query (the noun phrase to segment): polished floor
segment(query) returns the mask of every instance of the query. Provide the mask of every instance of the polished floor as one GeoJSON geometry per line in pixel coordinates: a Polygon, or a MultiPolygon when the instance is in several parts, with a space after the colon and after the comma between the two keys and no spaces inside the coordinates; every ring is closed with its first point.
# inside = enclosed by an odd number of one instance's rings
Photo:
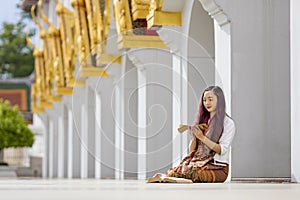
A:
{"type": "Polygon", "coordinates": [[[180,200],[191,199],[199,200],[204,199],[217,199],[221,200],[226,199],[256,200],[261,199],[300,200],[300,184],[282,183],[273,183],[269,184],[263,183],[235,183],[213,184],[177,184],[155,183],[149,184],[144,181],[128,180],[121,181],[115,180],[99,180],[89,179],[85,180],[75,179],[19,179],[2,179],[0,181],[0,200],[70,200],[79,200],[126,199],[130,200],[135,199],[147,200],[162,199],[180,200]]]}

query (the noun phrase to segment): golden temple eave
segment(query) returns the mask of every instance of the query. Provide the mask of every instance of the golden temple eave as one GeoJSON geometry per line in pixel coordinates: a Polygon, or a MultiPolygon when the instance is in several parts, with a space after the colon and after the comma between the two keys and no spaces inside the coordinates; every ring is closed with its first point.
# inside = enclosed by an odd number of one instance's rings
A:
{"type": "Polygon", "coordinates": [[[158,11],[154,11],[148,15],[147,18],[147,27],[148,29],[154,26],[181,26],[181,12],[176,12],[158,11]]]}
{"type": "Polygon", "coordinates": [[[101,77],[109,77],[109,75],[105,70],[104,68],[94,67],[81,67],[79,70],[80,77],[88,77],[92,76],[101,77]]]}
{"type": "Polygon", "coordinates": [[[135,35],[119,35],[118,40],[118,47],[119,49],[130,48],[154,48],[167,49],[167,47],[164,43],[159,37],[160,36],[153,36],[135,35]]]}

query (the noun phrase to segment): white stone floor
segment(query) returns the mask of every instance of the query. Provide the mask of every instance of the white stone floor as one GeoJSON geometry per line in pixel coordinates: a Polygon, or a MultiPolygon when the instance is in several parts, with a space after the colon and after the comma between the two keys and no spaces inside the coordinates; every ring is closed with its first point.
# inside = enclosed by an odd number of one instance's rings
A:
{"type": "Polygon", "coordinates": [[[235,183],[213,184],[177,184],[155,183],[149,184],[144,181],[128,180],[121,181],[115,180],[73,179],[2,179],[0,181],[0,200],[75,200],[87,200],[126,199],[130,200],[135,199],[147,200],[162,199],[181,200],[190,199],[200,200],[204,199],[207,200],[216,199],[220,200],[227,199],[256,200],[261,199],[300,200],[300,184],[282,183],[283,184],[274,183],[270,184],[256,183],[235,183]]]}

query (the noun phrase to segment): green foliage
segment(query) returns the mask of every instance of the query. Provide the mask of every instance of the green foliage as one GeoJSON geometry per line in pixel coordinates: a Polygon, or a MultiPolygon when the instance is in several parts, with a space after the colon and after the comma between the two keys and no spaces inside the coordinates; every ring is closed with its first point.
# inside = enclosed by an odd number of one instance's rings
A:
{"type": "Polygon", "coordinates": [[[15,147],[30,147],[33,145],[34,139],[34,135],[31,131],[27,126],[24,119],[23,115],[20,112],[18,107],[17,106],[11,107],[9,101],[5,101],[2,99],[0,99],[0,150],[4,148],[15,147]]]}
{"type": "MultiPolygon", "coordinates": [[[[12,74],[12,77],[24,77],[28,76],[33,72],[34,66],[33,48],[27,45],[26,41],[26,37],[24,31],[25,25],[21,20],[15,24],[9,23],[4,22],[0,31],[0,74],[12,74]]],[[[31,31],[28,36],[33,36],[35,32],[31,31]]]]}

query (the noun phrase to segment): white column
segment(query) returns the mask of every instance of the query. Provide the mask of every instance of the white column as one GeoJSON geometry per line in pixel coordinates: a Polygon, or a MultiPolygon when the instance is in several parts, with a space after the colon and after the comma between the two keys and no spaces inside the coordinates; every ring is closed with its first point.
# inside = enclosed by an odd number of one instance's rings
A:
{"type": "Polygon", "coordinates": [[[53,156],[54,152],[53,150],[54,140],[53,136],[54,134],[54,129],[53,120],[51,119],[49,119],[49,138],[48,136],[49,140],[49,162],[48,164],[49,172],[48,176],[49,178],[53,178],[53,169],[54,171],[53,167],[54,167],[53,163],[54,155],[53,156]]]}
{"type": "MultiPolygon", "coordinates": [[[[189,119],[189,89],[190,85],[188,75],[188,66],[187,57],[184,56],[182,57],[181,58],[181,97],[180,95],[182,106],[181,114],[182,116],[181,123],[184,124],[191,124],[188,119],[189,119]]],[[[182,157],[187,155],[189,150],[188,146],[188,142],[189,138],[187,133],[183,133],[181,137],[181,153],[182,157]]]]}
{"type": "Polygon", "coordinates": [[[68,167],[67,172],[68,170],[67,176],[68,178],[72,178],[73,174],[73,142],[73,118],[72,111],[69,107],[68,109],[68,167]]]}
{"type": "Polygon", "coordinates": [[[99,93],[96,93],[95,106],[95,160],[95,177],[96,179],[100,179],[101,177],[101,98],[99,93]]]}
{"type": "MultiPolygon", "coordinates": [[[[181,91],[180,100],[182,105],[181,108],[181,123],[184,124],[190,124],[189,119],[188,121],[189,115],[189,105],[188,101],[189,97],[189,89],[190,85],[189,81],[189,75],[188,77],[189,72],[188,67],[189,69],[188,62],[188,47],[189,37],[188,37],[190,26],[190,17],[192,10],[192,5],[194,4],[186,4],[183,11],[182,12],[182,19],[184,22],[182,25],[180,37],[180,43],[176,46],[180,46],[177,48],[180,50],[179,53],[181,61],[181,69],[180,73],[181,81],[181,91]]],[[[182,134],[181,139],[181,158],[182,158],[188,154],[188,134],[182,134]]]]}
{"type": "Polygon", "coordinates": [[[82,110],[82,105],[84,101],[85,95],[85,88],[73,88],[74,94],[71,100],[70,105],[70,111],[71,116],[70,120],[72,119],[72,129],[70,129],[72,151],[69,153],[72,153],[72,164],[71,162],[72,168],[72,174],[70,174],[72,178],[80,178],[81,176],[81,159],[82,139],[82,135],[81,137],[82,129],[82,119],[83,115],[82,110]]]}
{"type": "MultiPolygon", "coordinates": [[[[88,142],[87,123],[87,115],[86,102],[83,102],[81,106],[81,131],[80,136],[81,162],[81,178],[87,178],[88,164],[88,155],[87,146],[88,142]]],[[[87,95],[85,92],[84,95],[87,95]]]]}
{"type": "Polygon", "coordinates": [[[291,76],[291,178],[292,182],[300,182],[300,155],[299,157],[300,148],[299,144],[300,138],[299,129],[300,131],[300,92],[299,94],[300,88],[300,61],[299,57],[300,51],[300,27],[299,23],[300,15],[299,11],[300,7],[300,0],[290,0],[290,12],[291,18],[290,16],[291,36],[291,72],[290,70],[291,76]]]}
{"type": "Polygon", "coordinates": [[[87,89],[87,97],[85,101],[85,105],[87,115],[86,122],[86,127],[85,131],[87,135],[86,151],[87,151],[87,178],[95,178],[95,83],[98,78],[96,77],[92,77],[86,82],[88,86],[87,89]]]}
{"type": "Polygon", "coordinates": [[[61,114],[60,109],[60,107],[58,103],[53,103],[53,108],[46,111],[49,117],[50,122],[49,123],[49,133],[50,131],[49,140],[49,152],[51,156],[50,158],[49,156],[49,169],[51,169],[51,174],[49,170],[49,177],[53,178],[58,176],[58,153],[59,155],[58,146],[59,139],[58,136],[59,136],[58,131],[58,118],[61,114]]]}
{"type": "Polygon", "coordinates": [[[124,145],[124,147],[122,155],[124,160],[123,163],[124,179],[128,178],[133,179],[137,178],[138,154],[138,125],[137,127],[138,121],[138,98],[137,75],[137,67],[126,57],[122,62],[126,63],[125,68],[122,68],[122,78],[124,82],[123,102],[122,103],[123,115],[122,120],[123,118],[123,127],[122,138],[124,145]]]}
{"type": "Polygon", "coordinates": [[[126,55],[122,55],[122,62],[121,66],[111,66],[111,73],[113,73],[113,82],[114,86],[113,89],[112,94],[114,98],[115,105],[114,112],[113,117],[114,115],[115,125],[115,178],[120,180],[124,179],[124,134],[125,130],[124,123],[124,79],[127,75],[123,72],[126,67],[126,55]]]}
{"type": "Polygon", "coordinates": [[[166,172],[172,165],[172,135],[172,102],[172,74],[172,57],[169,51],[153,49],[146,49],[130,53],[129,57],[138,69],[138,132],[138,178],[142,180],[159,172],[166,172]]]}
{"type": "Polygon", "coordinates": [[[102,169],[96,172],[99,174],[96,176],[101,176],[101,178],[115,178],[115,166],[116,166],[115,162],[116,150],[117,148],[115,144],[115,117],[113,114],[115,107],[114,108],[115,103],[115,99],[112,92],[113,90],[113,84],[111,78],[100,78],[95,90],[97,91],[96,109],[96,111],[101,113],[96,115],[98,119],[95,124],[97,124],[96,130],[96,146],[97,150],[96,151],[98,155],[97,158],[98,160],[96,165],[101,165],[100,168],[96,167],[96,170],[102,169]]]}
{"type": "MultiPolygon", "coordinates": [[[[230,23],[228,23],[222,27],[218,24],[216,20],[214,20],[215,36],[215,84],[221,87],[223,90],[226,102],[226,112],[230,117],[231,115],[231,48],[230,23]]],[[[226,182],[230,182],[231,178],[231,148],[230,150],[229,169],[229,173],[226,182]]]]}
{"type": "Polygon", "coordinates": [[[57,177],[59,178],[63,178],[64,176],[64,119],[62,115],[61,114],[58,118],[58,138],[57,136],[58,144],[58,172],[57,177]]]}
{"type": "Polygon", "coordinates": [[[45,114],[39,116],[43,119],[45,129],[44,138],[44,154],[43,159],[42,176],[43,178],[47,178],[49,175],[49,143],[49,124],[48,119],[45,114]]]}
{"type": "Polygon", "coordinates": [[[124,179],[124,82],[123,78],[116,83],[114,91],[115,97],[115,121],[116,119],[115,128],[115,145],[116,149],[115,164],[116,167],[115,172],[115,178],[118,179],[124,179]]]}
{"type": "Polygon", "coordinates": [[[174,55],[172,56],[173,62],[173,77],[172,82],[173,80],[173,85],[172,92],[173,98],[172,102],[173,102],[172,106],[173,118],[172,135],[173,133],[172,140],[172,146],[173,144],[172,151],[172,159],[172,163],[173,167],[178,166],[181,160],[182,154],[182,148],[181,139],[182,135],[179,134],[177,130],[178,126],[178,125],[182,123],[182,98],[181,100],[182,94],[182,84],[181,63],[181,59],[178,55],[174,55]]]}
{"type": "Polygon", "coordinates": [[[165,9],[170,9],[174,11],[176,10],[182,12],[181,18],[182,22],[182,26],[164,26],[157,31],[160,37],[169,48],[172,53],[172,68],[173,72],[172,77],[172,118],[172,166],[177,166],[180,162],[183,157],[187,154],[188,146],[188,134],[179,134],[177,130],[179,124],[187,124],[188,122],[188,74],[187,76],[188,68],[187,58],[188,52],[188,37],[190,25],[190,18],[194,1],[180,1],[180,3],[171,1],[167,3],[164,2],[165,9]]]}
{"type": "Polygon", "coordinates": [[[147,121],[146,117],[147,109],[146,96],[147,98],[146,81],[146,73],[144,69],[138,69],[138,121],[138,179],[141,180],[145,180],[146,178],[146,131],[147,121]]]}

